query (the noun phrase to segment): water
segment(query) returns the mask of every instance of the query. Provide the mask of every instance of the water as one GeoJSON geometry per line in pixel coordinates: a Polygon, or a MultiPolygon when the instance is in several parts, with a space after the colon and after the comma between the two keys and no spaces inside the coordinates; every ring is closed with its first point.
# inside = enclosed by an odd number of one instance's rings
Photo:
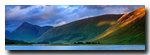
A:
{"type": "Polygon", "coordinates": [[[145,50],[145,45],[86,45],[72,46],[19,46],[9,45],[5,45],[5,50],[145,50]]]}

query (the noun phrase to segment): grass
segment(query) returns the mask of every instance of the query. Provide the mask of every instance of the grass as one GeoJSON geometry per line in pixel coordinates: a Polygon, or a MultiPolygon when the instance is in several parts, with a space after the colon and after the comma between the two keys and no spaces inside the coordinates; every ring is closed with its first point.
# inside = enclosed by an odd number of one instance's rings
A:
{"type": "Polygon", "coordinates": [[[99,38],[93,41],[96,42],[101,42],[109,44],[145,44],[145,7],[144,9],[143,7],[144,11],[143,10],[140,12],[139,13],[139,8],[137,12],[136,10],[130,13],[129,12],[127,16],[125,13],[125,16],[121,17],[122,18],[118,20],[120,21],[117,21],[119,24],[114,25],[109,28],[108,30],[101,34],[96,37],[99,38]],[[117,28],[120,26],[122,26],[121,28],[117,28]],[[134,14],[136,16],[133,16],[134,14]],[[132,15],[133,17],[131,18],[132,15]],[[123,23],[123,27],[122,25],[123,23]],[[131,22],[128,22],[129,21],[131,22]],[[107,34],[109,35],[106,35],[107,34]]]}
{"type": "Polygon", "coordinates": [[[37,41],[42,42],[57,43],[68,43],[82,41],[86,41],[90,40],[104,31],[109,27],[112,25],[108,24],[105,24],[100,26],[96,26],[97,24],[98,23],[104,21],[115,21],[120,17],[123,15],[114,15],[110,14],[112,15],[105,15],[94,17],[89,18],[85,19],[72,22],[68,24],[67,24],[57,27],[51,29],[46,32],[41,36],[37,39],[32,42],[39,42],[37,41]]]}

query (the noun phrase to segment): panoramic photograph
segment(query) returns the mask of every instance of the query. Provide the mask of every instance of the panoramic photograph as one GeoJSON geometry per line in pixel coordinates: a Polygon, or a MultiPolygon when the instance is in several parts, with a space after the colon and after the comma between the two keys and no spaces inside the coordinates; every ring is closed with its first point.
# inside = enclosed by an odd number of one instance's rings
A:
{"type": "Polygon", "coordinates": [[[146,24],[145,19],[145,5],[5,5],[5,50],[145,50],[145,41],[146,34],[145,27],[146,24]]]}

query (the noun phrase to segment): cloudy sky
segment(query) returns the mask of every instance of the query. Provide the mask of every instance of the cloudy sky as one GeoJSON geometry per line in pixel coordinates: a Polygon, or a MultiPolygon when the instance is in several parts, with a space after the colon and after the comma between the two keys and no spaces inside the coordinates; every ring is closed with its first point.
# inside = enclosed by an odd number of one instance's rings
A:
{"type": "Polygon", "coordinates": [[[8,30],[8,31],[12,31],[16,29],[18,27],[24,22],[26,22],[30,23],[34,25],[38,25],[42,27],[43,26],[52,26],[54,27],[69,23],[74,21],[90,17],[102,15],[107,14],[122,14],[130,12],[136,9],[142,7],[146,7],[143,5],[5,5],[5,31],[8,30]]]}

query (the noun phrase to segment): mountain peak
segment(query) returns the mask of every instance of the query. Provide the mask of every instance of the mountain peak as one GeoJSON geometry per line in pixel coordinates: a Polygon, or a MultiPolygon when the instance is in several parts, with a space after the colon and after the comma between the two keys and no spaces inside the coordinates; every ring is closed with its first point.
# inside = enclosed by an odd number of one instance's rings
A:
{"type": "Polygon", "coordinates": [[[53,27],[48,27],[44,28],[46,27],[41,27],[37,25],[33,25],[27,22],[23,22],[21,26],[20,26],[15,30],[6,36],[7,39],[14,40],[21,40],[26,42],[30,42],[30,41],[34,40],[39,37],[45,32],[51,28],[53,27]]]}
{"type": "Polygon", "coordinates": [[[19,27],[29,27],[34,26],[34,25],[27,22],[23,22],[21,26],[19,27]]]}
{"type": "Polygon", "coordinates": [[[29,24],[31,23],[25,22],[22,23],[25,24],[29,24]]]}

